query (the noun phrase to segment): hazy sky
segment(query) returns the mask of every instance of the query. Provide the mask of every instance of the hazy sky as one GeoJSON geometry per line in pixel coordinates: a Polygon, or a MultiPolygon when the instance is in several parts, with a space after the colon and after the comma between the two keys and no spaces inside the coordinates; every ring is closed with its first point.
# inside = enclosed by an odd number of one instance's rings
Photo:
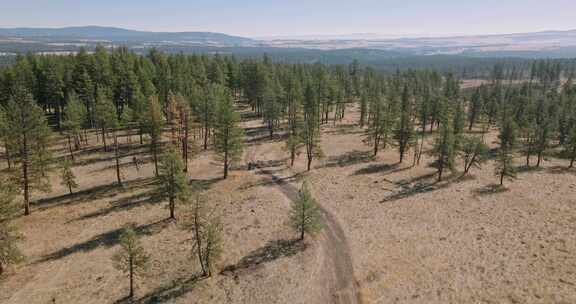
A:
{"type": "Polygon", "coordinates": [[[390,34],[423,34],[427,35],[501,33],[547,30],[559,30],[576,29],[576,0],[350,0],[138,0],[0,0],[0,27],[56,27],[80,25],[93,25],[114,26],[153,31],[211,31],[250,36],[367,33],[390,34]]]}

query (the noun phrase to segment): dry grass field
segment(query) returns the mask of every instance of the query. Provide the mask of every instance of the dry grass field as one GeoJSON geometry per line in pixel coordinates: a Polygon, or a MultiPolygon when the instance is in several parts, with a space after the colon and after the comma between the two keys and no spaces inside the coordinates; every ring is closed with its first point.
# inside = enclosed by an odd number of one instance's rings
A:
{"type": "MultiPolygon", "coordinates": [[[[256,161],[257,169],[248,171],[243,161],[227,180],[221,179],[221,168],[210,151],[202,152],[192,161],[188,175],[192,182],[203,186],[209,203],[221,214],[224,225],[224,250],[216,275],[208,279],[199,277],[200,269],[192,254],[189,232],[179,228],[179,221],[168,221],[167,202],[158,199],[154,192],[153,164],[149,161],[137,171],[131,164],[132,155],[148,158],[147,149],[136,144],[122,150],[124,187],[115,186],[114,152],[104,153],[93,135],[90,139],[91,146],[79,152],[74,169],[80,188],[71,196],[60,184],[56,172],[53,178],[53,193],[35,194],[32,215],[14,220],[26,238],[20,245],[28,259],[13,269],[0,282],[0,303],[125,303],[128,286],[128,278],[113,268],[111,257],[118,249],[118,235],[126,224],[133,223],[152,259],[149,275],[138,280],[135,303],[490,303],[576,303],[576,171],[565,170],[568,161],[550,157],[539,170],[520,170],[517,181],[507,182],[507,191],[493,191],[496,181],[492,161],[463,178],[458,172],[437,183],[431,157],[425,154],[420,165],[413,168],[411,156],[400,165],[396,149],[388,149],[372,158],[371,148],[362,142],[364,132],[355,124],[357,112],[351,110],[342,124],[323,126],[322,142],[325,158],[314,161],[312,172],[305,173],[305,154],[300,155],[294,167],[290,169],[281,136],[270,139],[260,120],[243,121],[248,135],[245,154],[256,161]],[[311,182],[313,193],[322,207],[326,224],[323,232],[301,244],[294,241],[296,235],[287,225],[290,203],[304,176],[311,182]]],[[[55,147],[57,157],[67,152],[62,138],[55,147]]],[[[493,148],[496,135],[493,131],[487,139],[493,148]]],[[[524,164],[520,155],[515,163],[524,164]]],[[[183,214],[177,207],[176,218],[183,214]]]]}

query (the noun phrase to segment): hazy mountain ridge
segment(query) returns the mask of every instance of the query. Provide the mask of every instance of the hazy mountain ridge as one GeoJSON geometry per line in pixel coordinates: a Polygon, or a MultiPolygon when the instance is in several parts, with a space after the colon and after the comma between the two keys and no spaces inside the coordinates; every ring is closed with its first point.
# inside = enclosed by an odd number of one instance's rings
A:
{"type": "Polygon", "coordinates": [[[309,55],[311,50],[321,51],[348,50],[350,54],[359,53],[352,50],[363,49],[384,52],[387,58],[390,52],[397,56],[458,55],[472,57],[571,58],[576,56],[576,30],[484,35],[460,35],[444,37],[398,37],[366,33],[343,35],[331,35],[303,36],[298,40],[296,35],[287,40],[281,36],[261,40],[212,32],[154,32],[134,30],[112,27],[89,26],[58,28],[0,28],[0,54],[29,52],[74,52],[80,47],[92,48],[99,44],[109,47],[126,46],[134,50],[145,50],[153,47],[167,51],[190,52],[216,52],[264,53],[276,49],[309,55]],[[249,48],[242,51],[238,48],[249,48]]]}
{"type": "Polygon", "coordinates": [[[220,43],[226,45],[234,45],[255,44],[253,39],[219,33],[209,32],[153,32],[123,29],[124,28],[92,26],[84,26],[82,27],[48,28],[0,28],[0,37],[26,38],[31,39],[39,39],[43,41],[53,39],[71,39],[94,40],[104,40],[112,42],[132,42],[136,41],[143,42],[160,42],[164,41],[179,42],[211,42],[220,43]]]}

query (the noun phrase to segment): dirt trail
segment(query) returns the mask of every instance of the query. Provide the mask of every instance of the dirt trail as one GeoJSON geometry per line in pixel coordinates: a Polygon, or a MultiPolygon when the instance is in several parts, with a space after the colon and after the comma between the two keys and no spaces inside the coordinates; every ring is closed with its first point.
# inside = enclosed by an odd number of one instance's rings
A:
{"type": "MultiPolygon", "coordinates": [[[[320,206],[325,226],[323,233],[324,239],[322,248],[325,252],[326,259],[322,268],[322,281],[332,298],[327,300],[327,303],[346,304],[350,304],[361,303],[361,298],[357,288],[357,283],[354,277],[354,269],[349,248],[344,231],[334,216],[322,206],[320,206]]],[[[251,162],[255,170],[262,174],[270,177],[271,181],[275,183],[286,197],[291,200],[295,200],[298,196],[298,188],[289,180],[295,180],[296,175],[287,168],[281,169],[277,167],[273,169],[270,166],[263,164],[275,161],[268,154],[258,153],[258,145],[254,145],[246,148],[245,162],[251,162]]],[[[248,142],[255,141],[266,140],[266,131],[262,132],[246,132],[246,138],[248,142]]]]}
{"type": "MultiPolygon", "coordinates": [[[[323,266],[326,282],[326,287],[332,296],[331,303],[346,304],[361,303],[361,299],[357,289],[349,247],[343,230],[333,215],[320,205],[325,225],[324,233],[325,241],[323,248],[327,257],[323,266]]],[[[286,180],[291,177],[282,177],[265,168],[260,168],[259,171],[271,177],[272,181],[278,186],[284,195],[291,200],[297,199],[298,195],[298,188],[286,180]]]]}

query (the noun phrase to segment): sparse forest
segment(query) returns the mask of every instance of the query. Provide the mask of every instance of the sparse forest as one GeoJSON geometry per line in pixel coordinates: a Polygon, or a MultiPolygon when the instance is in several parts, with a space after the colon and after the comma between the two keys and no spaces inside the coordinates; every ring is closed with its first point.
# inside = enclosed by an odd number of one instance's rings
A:
{"type": "MultiPolygon", "coordinates": [[[[493,192],[506,191],[520,172],[539,169],[551,158],[560,159],[566,170],[573,169],[576,159],[576,85],[573,67],[560,61],[536,60],[521,65],[498,64],[491,66],[488,79],[478,86],[462,89],[460,75],[425,69],[388,72],[361,65],[356,61],[348,65],[294,64],[273,62],[269,57],[240,59],[231,56],[168,54],[153,50],[142,56],[122,48],[110,50],[99,47],[92,52],[82,51],[72,55],[52,56],[32,55],[18,56],[14,63],[0,68],[0,145],[4,164],[0,173],[0,272],[23,261],[23,255],[18,248],[23,239],[11,220],[44,211],[39,202],[43,194],[51,191],[51,178],[67,190],[63,200],[83,194],[83,176],[74,173],[76,169],[87,164],[81,157],[94,152],[111,163],[110,179],[120,191],[131,188],[145,163],[152,167],[152,200],[164,203],[169,211],[165,218],[182,223],[192,240],[192,245],[183,245],[201,265],[201,275],[208,277],[218,274],[222,254],[228,250],[222,236],[229,232],[222,223],[220,210],[210,203],[210,199],[197,184],[195,161],[210,152],[212,164],[218,166],[223,180],[237,172],[261,168],[278,160],[250,159],[249,154],[262,142],[281,143],[286,159],[280,160],[292,168],[297,160],[305,164],[300,175],[331,162],[329,146],[323,145],[327,127],[339,131],[356,128],[372,159],[393,150],[398,163],[385,165],[406,167],[407,171],[419,167],[434,167],[437,183],[442,184],[493,167],[493,192]],[[253,118],[261,123],[260,129],[243,125],[253,118]],[[352,127],[344,123],[351,113],[355,115],[352,127]]],[[[145,281],[144,270],[155,261],[146,253],[152,250],[138,239],[149,231],[136,226],[112,235],[121,248],[113,258],[116,268],[130,277],[129,298],[134,297],[135,280],[145,281]]],[[[284,217],[298,234],[298,242],[304,242],[306,233],[313,235],[328,224],[310,190],[313,184],[305,182],[284,217]]],[[[282,186],[283,179],[272,174],[274,182],[282,186]]],[[[314,187],[317,194],[326,189],[314,187]]]]}

